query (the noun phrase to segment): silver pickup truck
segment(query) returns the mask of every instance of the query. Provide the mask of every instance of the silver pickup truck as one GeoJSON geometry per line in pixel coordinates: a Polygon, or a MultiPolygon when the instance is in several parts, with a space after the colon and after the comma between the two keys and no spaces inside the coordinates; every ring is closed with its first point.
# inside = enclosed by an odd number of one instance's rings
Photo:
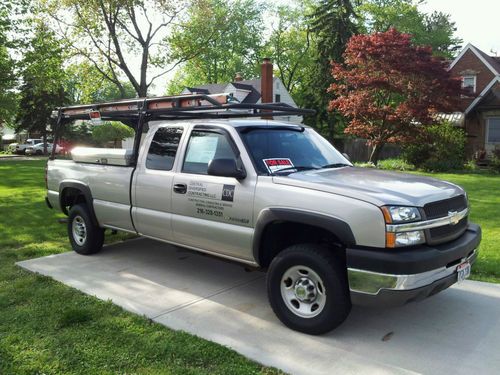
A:
{"type": "MultiPolygon", "coordinates": [[[[311,334],[325,333],[340,325],[349,314],[352,303],[366,305],[397,305],[426,298],[469,276],[471,265],[476,259],[481,236],[480,226],[468,222],[469,208],[466,192],[457,185],[431,178],[355,167],[328,142],[309,127],[284,122],[258,119],[204,118],[163,117],[146,108],[138,133],[135,150],[106,150],[79,148],[73,149],[72,160],[49,159],[47,167],[47,205],[68,214],[68,235],[73,249],[80,254],[93,254],[102,249],[105,229],[124,231],[238,262],[267,272],[267,290],[270,303],[279,320],[293,329],[311,334]]],[[[64,110],[59,109],[59,118],[64,119],[64,110]]],[[[67,119],[77,116],[68,110],[67,119]]]]}

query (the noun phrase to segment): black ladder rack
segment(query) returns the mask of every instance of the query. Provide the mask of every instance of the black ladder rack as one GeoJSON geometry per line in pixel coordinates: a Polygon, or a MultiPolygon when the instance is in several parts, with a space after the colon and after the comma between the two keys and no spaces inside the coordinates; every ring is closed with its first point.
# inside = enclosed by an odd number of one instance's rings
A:
{"type": "MultiPolygon", "coordinates": [[[[196,94],[130,99],[86,105],[78,105],[58,108],[51,115],[56,121],[54,140],[54,144],[56,144],[65,125],[76,120],[91,120],[91,113],[98,113],[101,120],[108,121],[120,121],[133,128],[136,132],[134,151],[135,156],[137,156],[140,139],[145,122],[153,120],[199,119],[240,118],[259,117],[270,119],[276,116],[301,116],[314,114],[315,110],[295,108],[285,103],[271,103],[259,104],[241,103],[231,94],[222,93],[218,94],[196,94]]],[[[50,159],[54,160],[56,147],[54,146],[50,159]]]]}
{"type": "Polygon", "coordinates": [[[260,104],[240,103],[230,94],[223,93],[209,95],[203,94],[171,96],[131,99],[95,104],[64,107],[59,108],[53,113],[53,117],[57,118],[61,124],[75,120],[88,120],[91,112],[99,112],[102,120],[138,119],[141,113],[151,119],[179,119],[212,118],[265,117],[300,115],[310,115],[316,113],[312,110],[296,108],[284,103],[272,103],[260,104]]]}

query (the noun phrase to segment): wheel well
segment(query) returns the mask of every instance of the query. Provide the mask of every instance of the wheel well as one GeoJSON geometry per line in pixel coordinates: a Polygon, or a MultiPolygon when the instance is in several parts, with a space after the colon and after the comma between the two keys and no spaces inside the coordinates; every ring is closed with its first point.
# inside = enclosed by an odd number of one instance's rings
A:
{"type": "Polygon", "coordinates": [[[71,207],[75,205],[75,204],[84,203],[88,204],[84,193],[80,189],[72,187],[67,187],[62,190],[61,195],[61,207],[64,213],[68,214],[67,207],[71,207]]]}
{"type": "Polygon", "coordinates": [[[284,249],[295,244],[310,243],[325,245],[330,248],[345,260],[345,246],[337,236],[325,229],[315,226],[292,222],[272,222],[265,227],[260,241],[258,261],[259,265],[263,268],[267,268],[275,256],[284,249]]]}

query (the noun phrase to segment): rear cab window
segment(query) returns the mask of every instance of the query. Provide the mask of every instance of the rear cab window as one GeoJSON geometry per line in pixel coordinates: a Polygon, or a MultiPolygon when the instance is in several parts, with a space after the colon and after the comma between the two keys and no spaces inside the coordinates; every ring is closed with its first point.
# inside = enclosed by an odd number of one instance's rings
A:
{"type": "Polygon", "coordinates": [[[183,127],[161,127],[157,129],[151,142],[146,159],[146,168],[154,170],[163,170],[168,171],[172,169],[183,132],[183,127]]]}

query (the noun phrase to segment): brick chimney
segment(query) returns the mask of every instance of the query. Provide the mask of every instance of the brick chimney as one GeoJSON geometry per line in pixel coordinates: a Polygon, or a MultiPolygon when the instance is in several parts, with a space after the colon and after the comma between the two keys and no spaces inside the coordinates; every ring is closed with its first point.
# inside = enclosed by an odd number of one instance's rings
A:
{"type": "Polygon", "coordinates": [[[269,58],[264,58],[261,67],[261,103],[269,103],[273,102],[273,65],[269,58]]]}
{"type": "Polygon", "coordinates": [[[243,80],[243,77],[240,72],[237,72],[234,79],[235,82],[239,82],[243,80]]]}

